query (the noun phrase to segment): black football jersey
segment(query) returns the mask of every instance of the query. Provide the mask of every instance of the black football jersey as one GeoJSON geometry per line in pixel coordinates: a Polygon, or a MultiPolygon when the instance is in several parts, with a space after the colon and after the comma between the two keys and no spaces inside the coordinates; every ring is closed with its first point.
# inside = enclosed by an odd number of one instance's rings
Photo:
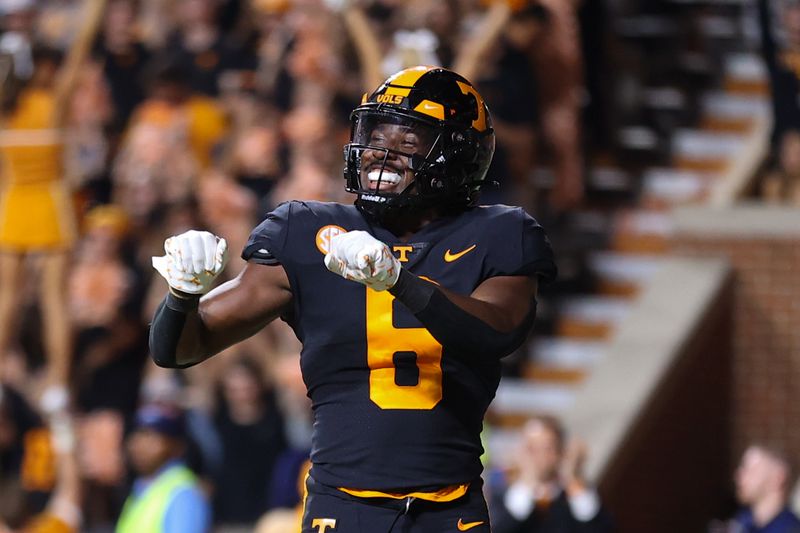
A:
{"type": "Polygon", "coordinates": [[[556,275],[551,248],[541,226],[521,209],[504,206],[478,207],[429,223],[404,243],[383,227],[371,225],[353,205],[312,202],[291,202],[280,205],[252,232],[242,258],[252,262],[283,265],[293,292],[293,309],[284,317],[302,343],[301,368],[315,414],[311,472],[315,480],[331,486],[384,491],[431,490],[474,480],[481,473],[481,433],[484,414],[496,391],[500,378],[500,357],[496,354],[467,355],[442,346],[406,308],[386,291],[378,292],[329,272],[322,262],[332,236],[344,231],[365,230],[389,246],[405,268],[457,293],[468,295],[483,281],[494,276],[537,275],[548,281],[556,275]]]}

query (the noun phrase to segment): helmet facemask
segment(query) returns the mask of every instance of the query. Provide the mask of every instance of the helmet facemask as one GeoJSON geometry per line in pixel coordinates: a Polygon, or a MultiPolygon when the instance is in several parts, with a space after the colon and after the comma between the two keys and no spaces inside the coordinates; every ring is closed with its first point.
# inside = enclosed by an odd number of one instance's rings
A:
{"type": "Polygon", "coordinates": [[[378,219],[401,208],[406,211],[426,209],[433,206],[444,206],[444,200],[450,195],[447,189],[452,179],[447,180],[444,153],[446,142],[446,133],[443,128],[433,122],[393,111],[389,112],[372,109],[359,109],[354,112],[350,143],[344,147],[346,190],[359,196],[356,205],[365,213],[378,219]]]}

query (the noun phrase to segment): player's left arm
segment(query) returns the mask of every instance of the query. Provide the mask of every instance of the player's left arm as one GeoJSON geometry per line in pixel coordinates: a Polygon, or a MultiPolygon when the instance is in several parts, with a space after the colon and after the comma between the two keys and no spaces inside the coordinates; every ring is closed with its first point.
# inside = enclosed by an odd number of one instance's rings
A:
{"type": "Polygon", "coordinates": [[[519,327],[530,313],[535,311],[535,303],[538,287],[538,278],[534,276],[500,276],[490,278],[481,283],[469,296],[460,295],[441,286],[437,287],[450,301],[464,311],[481,320],[498,332],[508,333],[519,327]]]}
{"type": "Polygon", "coordinates": [[[363,231],[353,231],[335,237],[331,243],[331,251],[326,255],[325,262],[327,268],[347,279],[361,283],[375,290],[387,290],[409,309],[441,345],[463,352],[499,356],[509,355],[524,342],[533,323],[536,308],[537,274],[491,277],[482,282],[470,295],[461,295],[420,277],[404,269],[385,244],[363,231]]]}
{"type": "Polygon", "coordinates": [[[483,282],[468,296],[458,294],[402,269],[397,281],[389,291],[413,313],[425,327],[443,346],[467,353],[503,357],[517,349],[526,339],[535,319],[536,308],[537,278],[533,276],[502,276],[489,278],[483,282]]]}

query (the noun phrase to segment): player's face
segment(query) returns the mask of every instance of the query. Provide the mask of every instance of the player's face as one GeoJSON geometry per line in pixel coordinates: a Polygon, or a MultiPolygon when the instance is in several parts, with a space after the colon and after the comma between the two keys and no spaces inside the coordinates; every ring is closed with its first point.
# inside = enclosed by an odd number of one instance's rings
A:
{"type": "Polygon", "coordinates": [[[368,141],[369,145],[378,148],[385,148],[393,151],[367,149],[363,152],[361,169],[362,177],[362,184],[375,191],[398,193],[403,191],[413,180],[414,174],[410,167],[410,158],[395,151],[410,155],[419,153],[422,146],[420,135],[407,126],[392,124],[379,124],[373,129],[368,141]]]}
{"type": "Polygon", "coordinates": [[[370,111],[358,114],[353,132],[352,143],[363,148],[359,148],[359,188],[383,193],[396,194],[405,191],[414,180],[415,171],[429,155],[437,142],[439,133],[434,126],[423,121],[397,114],[370,111]]]}

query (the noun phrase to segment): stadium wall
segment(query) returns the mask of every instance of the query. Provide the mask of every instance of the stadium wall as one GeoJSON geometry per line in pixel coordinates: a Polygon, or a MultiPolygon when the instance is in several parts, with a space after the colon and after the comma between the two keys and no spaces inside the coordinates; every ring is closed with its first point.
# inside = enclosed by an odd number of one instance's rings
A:
{"type": "Polygon", "coordinates": [[[676,212],[676,235],[674,250],[680,254],[697,257],[726,257],[734,269],[732,366],[731,409],[731,444],[729,461],[734,465],[747,445],[753,442],[764,442],[781,448],[792,457],[800,459],[800,323],[800,210],[759,204],[749,204],[717,209],[685,208],[676,212]]]}
{"type": "Polygon", "coordinates": [[[726,414],[729,410],[730,394],[730,319],[731,285],[727,285],[703,318],[696,332],[682,350],[678,360],[664,380],[624,443],[617,452],[600,485],[600,490],[614,515],[619,532],[635,532],[664,533],[706,531],[709,521],[725,513],[728,500],[731,468],[729,448],[730,421],[726,414]]]}
{"type": "Polygon", "coordinates": [[[727,262],[716,259],[668,258],[637,300],[630,314],[612,340],[606,360],[592,373],[573,410],[565,416],[569,428],[588,441],[591,451],[586,473],[598,483],[601,496],[614,517],[616,530],[622,533],[665,533],[705,531],[709,520],[719,514],[727,499],[730,475],[730,397],[732,280],[727,262]]]}

